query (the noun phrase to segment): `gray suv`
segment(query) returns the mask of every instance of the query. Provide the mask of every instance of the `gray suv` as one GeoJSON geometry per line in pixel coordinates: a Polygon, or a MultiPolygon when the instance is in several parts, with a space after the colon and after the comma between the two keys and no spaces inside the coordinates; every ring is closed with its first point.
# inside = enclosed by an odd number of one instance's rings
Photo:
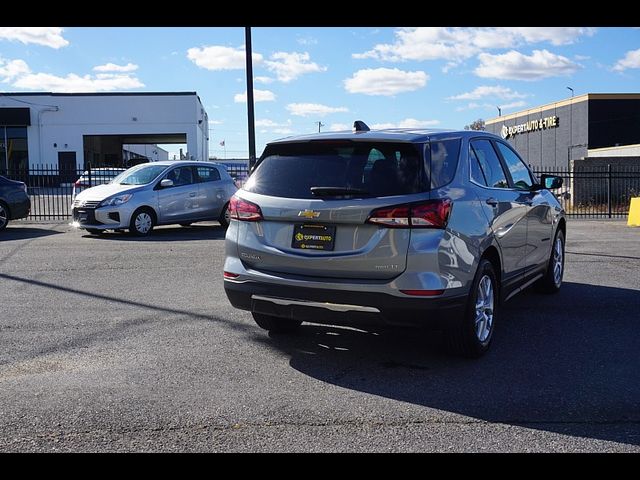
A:
{"type": "Polygon", "coordinates": [[[550,190],[562,186],[562,178],[544,175],[539,180],[506,141],[483,131],[444,131],[401,129],[371,131],[361,122],[355,122],[354,131],[291,137],[268,143],[246,184],[229,200],[231,222],[226,234],[225,291],[233,307],[251,311],[258,326],[273,332],[291,331],[305,321],[325,324],[358,326],[370,322],[401,326],[434,326],[443,330],[451,351],[469,357],[481,356],[488,348],[494,331],[497,306],[533,283],[543,292],[558,292],[563,278],[566,225],[564,210],[550,190]]]}

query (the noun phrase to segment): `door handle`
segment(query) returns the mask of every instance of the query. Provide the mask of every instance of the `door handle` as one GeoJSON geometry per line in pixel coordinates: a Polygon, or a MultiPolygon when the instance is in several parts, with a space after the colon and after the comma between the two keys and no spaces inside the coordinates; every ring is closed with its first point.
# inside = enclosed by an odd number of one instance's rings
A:
{"type": "Polygon", "coordinates": [[[499,202],[495,198],[491,197],[485,200],[488,205],[494,206],[493,207],[497,206],[499,202]]]}

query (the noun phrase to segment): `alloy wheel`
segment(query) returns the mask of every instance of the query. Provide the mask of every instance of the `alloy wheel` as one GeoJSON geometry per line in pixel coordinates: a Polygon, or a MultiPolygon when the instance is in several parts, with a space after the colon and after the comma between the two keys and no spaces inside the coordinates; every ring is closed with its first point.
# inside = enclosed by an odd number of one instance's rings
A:
{"type": "Polygon", "coordinates": [[[494,290],[492,281],[489,275],[484,275],[479,282],[476,299],[475,312],[475,330],[478,340],[484,344],[490,336],[492,331],[494,314],[494,290]]]}

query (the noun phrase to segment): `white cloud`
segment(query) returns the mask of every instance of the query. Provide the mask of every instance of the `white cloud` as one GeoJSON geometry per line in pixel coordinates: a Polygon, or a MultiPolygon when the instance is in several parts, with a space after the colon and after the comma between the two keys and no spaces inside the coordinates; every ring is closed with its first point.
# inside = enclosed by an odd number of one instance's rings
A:
{"type": "Polygon", "coordinates": [[[291,120],[287,120],[287,122],[283,123],[279,123],[272,121],[274,120],[266,119],[260,119],[255,121],[255,126],[258,127],[274,128],[279,127],[288,127],[292,124],[291,120]]]}
{"type": "Polygon", "coordinates": [[[494,97],[504,99],[524,98],[528,95],[515,92],[511,88],[495,85],[497,86],[478,86],[472,91],[453,96],[446,98],[449,100],[477,100],[484,97],[494,97]]]}
{"type": "Polygon", "coordinates": [[[334,123],[330,124],[328,132],[329,131],[335,131],[352,130],[352,126],[347,124],[341,123],[334,123]]]}
{"type": "MultiPolygon", "coordinates": [[[[201,47],[194,47],[187,50],[187,58],[200,67],[210,70],[228,70],[243,69],[246,67],[244,46],[236,48],[221,46],[205,46],[201,47]]],[[[253,64],[259,63],[263,60],[263,56],[258,53],[252,52],[253,64]]]]}
{"type": "Polygon", "coordinates": [[[5,61],[0,57],[0,81],[7,83],[13,79],[22,75],[30,73],[30,69],[25,61],[20,59],[5,61]]]}
{"type": "Polygon", "coordinates": [[[87,75],[81,76],[71,73],[63,77],[44,73],[31,73],[20,77],[11,85],[20,88],[34,90],[40,90],[56,92],[94,92],[124,90],[143,87],[146,86],[137,78],[127,74],[101,74],[94,77],[87,75]]]}
{"type": "Polygon", "coordinates": [[[293,115],[300,116],[324,116],[331,113],[348,112],[349,110],[345,107],[332,107],[320,104],[306,103],[294,103],[286,105],[286,109],[293,115]]]}
{"type": "Polygon", "coordinates": [[[297,43],[304,46],[313,45],[319,44],[317,39],[310,36],[306,36],[304,37],[300,37],[296,39],[297,43]]]}
{"type": "MultiPolygon", "coordinates": [[[[274,93],[268,90],[262,90],[254,89],[254,102],[275,101],[276,97],[274,93]]],[[[247,91],[234,95],[234,102],[239,103],[247,103],[247,91]]]]}
{"type": "Polygon", "coordinates": [[[106,64],[97,66],[93,68],[94,71],[103,72],[131,72],[136,70],[139,68],[137,64],[129,63],[126,65],[119,65],[112,63],[108,63],[106,64]]]}
{"type": "Polygon", "coordinates": [[[27,63],[22,60],[5,60],[0,57],[0,81],[10,84],[14,87],[31,90],[41,90],[55,92],[91,92],[124,90],[138,88],[146,86],[133,74],[128,72],[122,73],[98,73],[94,76],[90,75],[79,75],[71,72],[64,77],[46,73],[33,73],[27,63]]]}
{"type": "Polygon", "coordinates": [[[370,127],[373,129],[381,129],[404,128],[425,128],[432,127],[439,124],[441,122],[437,120],[419,120],[411,118],[407,118],[397,123],[393,123],[389,122],[385,123],[374,124],[370,127]]]}
{"type": "Polygon", "coordinates": [[[274,133],[286,135],[291,134],[294,132],[292,129],[288,128],[278,128],[273,130],[274,133]]]}
{"type": "Polygon", "coordinates": [[[275,73],[279,81],[287,83],[306,73],[321,72],[326,71],[327,67],[322,67],[315,63],[310,61],[310,57],[308,53],[300,53],[294,52],[290,53],[284,52],[277,52],[270,56],[271,60],[264,62],[267,68],[275,73]]]}
{"type": "Polygon", "coordinates": [[[411,60],[418,61],[444,59],[449,61],[448,69],[463,60],[471,57],[487,49],[512,48],[522,45],[543,42],[549,42],[555,45],[571,44],[582,35],[593,35],[595,28],[565,27],[493,27],[471,28],[421,27],[419,28],[402,28],[395,31],[396,41],[391,44],[377,44],[369,51],[362,53],[356,53],[351,56],[357,59],[371,58],[384,61],[392,61],[396,62],[411,60]]]}
{"type": "Polygon", "coordinates": [[[0,27],[0,39],[18,41],[24,44],[36,44],[50,47],[56,49],[69,45],[69,41],[63,38],[62,34],[64,29],[60,27],[0,27]]]}
{"type": "Polygon", "coordinates": [[[413,91],[425,86],[429,77],[425,72],[419,71],[412,72],[386,68],[379,68],[377,69],[365,69],[357,71],[352,77],[344,80],[345,89],[350,93],[362,93],[368,95],[380,95],[389,96],[404,92],[413,91]]]}
{"type": "Polygon", "coordinates": [[[273,83],[274,79],[270,77],[264,76],[256,76],[253,80],[257,83],[268,84],[273,83]]]}
{"type": "Polygon", "coordinates": [[[640,68],[640,49],[637,50],[629,51],[626,53],[625,57],[621,59],[614,65],[613,70],[621,72],[627,69],[632,68],[640,68]]]}
{"type": "Polygon", "coordinates": [[[554,54],[546,50],[534,50],[532,55],[528,56],[517,51],[512,50],[504,54],[496,55],[483,53],[478,56],[481,64],[473,71],[477,76],[488,78],[509,79],[533,81],[554,76],[570,75],[581,67],[564,56],[554,54]]]}

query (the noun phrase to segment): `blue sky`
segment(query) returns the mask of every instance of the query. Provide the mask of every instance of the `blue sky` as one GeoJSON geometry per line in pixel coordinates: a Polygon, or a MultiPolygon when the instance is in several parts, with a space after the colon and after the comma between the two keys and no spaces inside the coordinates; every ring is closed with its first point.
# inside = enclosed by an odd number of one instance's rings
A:
{"type": "MultiPolygon", "coordinates": [[[[570,97],[569,85],[576,94],[606,92],[640,92],[640,29],[615,27],[426,27],[422,28],[332,27],[256,27],[252,28],[257,154],[261,153],[266,142],[283,136],[315,132],[322,121],[322,131],[350,128],[355,119],[363,120],[372,127],[417,126],[458,129],[478,118],[493,118],[501,107],[503,114],[570,97]]],[[[244,27],[44,27],[34,28],[0,27],[0,92],[38,91],[77,92],[104,91],[197,91],[210,117],[210,154],[224,159],[225,149],[218,144],[224,139],[227,157],[248,157],[244,59],[244,27]]]]}

